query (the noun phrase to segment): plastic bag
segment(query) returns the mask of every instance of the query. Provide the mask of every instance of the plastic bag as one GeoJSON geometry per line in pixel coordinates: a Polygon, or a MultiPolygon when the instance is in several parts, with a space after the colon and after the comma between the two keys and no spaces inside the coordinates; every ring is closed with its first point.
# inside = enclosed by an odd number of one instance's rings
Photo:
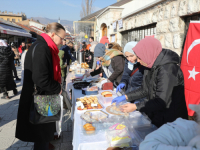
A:
{"type": "Polygon", "coordinates": [[[132,145],[132,140],[130,135],[129,132],[127,125],[126,126],[125,122],[121,122],[123,123],[117,123],[111,126],[106,132],[107,139],[110,147],[131,147],[132,145]]]}
{"type": "Polygon", "coordinates": [[[58,137],[59,137],[62,130],[61,128],[63,115],[63,96],[61,95],[59,95],[61,99],[61,111],[60,120],[58,121],[56,121],[56,131],[58,135],[58,137]]]}

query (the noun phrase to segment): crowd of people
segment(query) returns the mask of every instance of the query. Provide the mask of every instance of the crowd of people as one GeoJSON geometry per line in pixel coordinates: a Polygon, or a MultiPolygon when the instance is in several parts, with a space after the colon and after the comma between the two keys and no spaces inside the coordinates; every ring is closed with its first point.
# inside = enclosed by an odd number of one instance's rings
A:
{"type": "MultiPolygon", "coordinates": [[[[109,42],[108,38],[104,35],[98,44],[93,37],[89,37],[89,44],[83,41],[81,50],[84,54],[84,61],[88,63],[89,67],[92,71],[85,74],[88,77],[98,75],[102,77],[107,78],[108,82],[112,82],[117,92],[122,95],[112,100],[112,103],[128,102],[121,106],[122,112],[132,112],[136,110],[146,114],[151,120],[153,124],[160,129],[148,135],[140,145],[140,150],[181,149],[192,149],[197,150],[200,146],[199,142],[200,138],[200,123],[196,120],[188,120],[188,114],[185,100],[184,87],[184,81],[183,74],[180,68],[180,56],[171,50],[162,48],[161,44],[157,39],[150,37],[145,38],[138,42],[133,41],[126,44],[123,49],[117,42],[109,42]]],[[[72,42],[65,39],[65,29],[60,23],[51,23],[45,28],[45,32],[37,37],[37,41],[32,44],[27,44],[23,42],[19,50],[13,45],[5,47],[0,45],[0,91],[3,92],[4,98],[9,98],[6,91],[13,90],[14,94],[17,95],[16,85],[14,80],[12,71],[15,65],[19,65],[19,59],[21,56],[22,74],[21,83],[23,87],[20,99],[17,121],[16,132],[16,138],[29,142],[34,142],[34,150],[46,150],[54,148],[49,142],[54,140],[54,134],[56,127],[55,122],[34,125],[29,120],[29,114],[34,98],[33,94],[35,87],[40,95],[54,95],[63,93],[63,86],[69,69],[70,63],[76,60],[74,53],[74,46],[72,42]]],[[[200,115],[200,105],[191,105],[190,107],[195,111],[197,116],[200,115]]],[[[16,79],[18,78],[14,72],[16,79]]]]}

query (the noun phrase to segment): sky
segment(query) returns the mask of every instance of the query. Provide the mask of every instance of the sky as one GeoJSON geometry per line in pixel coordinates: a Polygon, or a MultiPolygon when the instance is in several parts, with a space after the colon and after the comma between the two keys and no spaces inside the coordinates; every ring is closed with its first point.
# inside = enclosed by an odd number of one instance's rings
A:
{"type": "MultiPolygon", "coordinates": [[[[75,21],[80,19],[80,15],[81,7],[82,0],[0,0],[0,11],[4,11],[7,10],[7,12],[11,12],[15,13],[20,12],[24,12],[27,16],[28,18],[35,17],[44,17],[52,19],[58,19],[59,17],[64,20],[66,20],[75,21]]],[[[117,0],[95,0],[94,5],[93,4],[95,12],[96,11],[117,2],[117,0]]]]}

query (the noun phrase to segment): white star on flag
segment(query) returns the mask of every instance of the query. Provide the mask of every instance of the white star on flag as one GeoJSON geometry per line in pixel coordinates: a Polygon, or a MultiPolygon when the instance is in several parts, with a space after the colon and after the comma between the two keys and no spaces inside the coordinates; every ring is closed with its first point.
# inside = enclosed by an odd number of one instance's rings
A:
{"type": "Polygon", "coordinates": [[[195,65],[192,71],[188,70],[190,74],[190,75],[188,79],[193,78],[195,81],[195,76],[200,73],[200,72],[196,72],[195,69],[195,65]]]}

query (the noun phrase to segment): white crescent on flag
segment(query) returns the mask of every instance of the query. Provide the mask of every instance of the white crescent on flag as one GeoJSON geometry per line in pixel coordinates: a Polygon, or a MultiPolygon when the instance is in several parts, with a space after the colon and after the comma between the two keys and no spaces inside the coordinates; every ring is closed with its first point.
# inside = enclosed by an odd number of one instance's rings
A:
{"type": "Polygon", "coordinates": [[[195,40],[193,43],[192,43],[188,49],[187,54],[187,62],[188,64],[188,60],[189,54],[194,47],[199,44],[200,44],[200,39],[195,40]]]}

